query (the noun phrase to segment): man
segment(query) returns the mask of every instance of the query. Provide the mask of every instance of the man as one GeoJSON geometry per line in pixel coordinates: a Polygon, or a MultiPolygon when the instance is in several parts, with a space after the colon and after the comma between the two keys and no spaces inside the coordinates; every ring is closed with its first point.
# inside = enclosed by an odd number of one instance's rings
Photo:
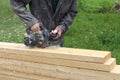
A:
{"type": "Polygon", "coordinates": [[[49,31],[53,30],[57,30],[57,35],[51,43],[54,45],[58,45],[63,46],[64,35],[65,33],[70,27],[73,21],[73,20],[77,13],[77,0],[10,0],[10,5],[11,3],[12,8],[14,11],[20,18],[25,24],[27,29],[29,29],[33,31],[38,31],[40,30],[39,26],[44,25],[48,30],[49,31]],[[30,13],[29,11],[27,11],[26,5],[29,4],[30,9],[30,13]]]}

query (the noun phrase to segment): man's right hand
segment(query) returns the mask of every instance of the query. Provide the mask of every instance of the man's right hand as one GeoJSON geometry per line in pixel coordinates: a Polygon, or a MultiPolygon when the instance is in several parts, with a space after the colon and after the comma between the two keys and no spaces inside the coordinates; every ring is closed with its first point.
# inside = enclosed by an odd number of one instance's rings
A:
{"type": "Polygon", "coordinates": [[[33,32],[37,32],[40,31],[40,26],[43,24],[41,23],[38,23],[34,24],[31,28],[31,29],[33,32]]]}

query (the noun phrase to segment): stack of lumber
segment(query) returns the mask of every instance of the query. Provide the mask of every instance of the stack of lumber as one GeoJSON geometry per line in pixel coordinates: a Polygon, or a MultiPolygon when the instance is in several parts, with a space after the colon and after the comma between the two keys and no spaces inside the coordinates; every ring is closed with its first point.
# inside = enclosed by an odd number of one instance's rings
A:
{"type": "Polygon", "coordinates": [[[115,58],[111,58],[111,53],[108,51],[102,51],[92,50],[82,49],[64,48],[57,48],[53,47],[41,49],[42,48],[30,48],[26,47],[22,44],[0,42],[0,80],[120,80],[120,65],[116,65],[116,61],[115,58]]]}

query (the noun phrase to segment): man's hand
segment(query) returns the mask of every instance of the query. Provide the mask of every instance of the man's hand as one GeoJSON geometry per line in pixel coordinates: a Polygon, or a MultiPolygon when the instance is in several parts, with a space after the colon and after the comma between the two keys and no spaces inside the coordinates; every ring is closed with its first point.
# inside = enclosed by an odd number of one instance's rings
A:
{"type": "Polygon", "coordinates": [[[55,30],[57,30],[57,36],[54,38],[55,40],[61,37],[62,33],[62,29],[58,26],[58,28],[57,26],[55,30]]]}
{"type": "Polygon", "coordinates": [[[40,31],[40,25],[41,27],[42,23],[37,23],[35,24],[31,27],[31,28],[32,31],[36,32],[40,31]]]}

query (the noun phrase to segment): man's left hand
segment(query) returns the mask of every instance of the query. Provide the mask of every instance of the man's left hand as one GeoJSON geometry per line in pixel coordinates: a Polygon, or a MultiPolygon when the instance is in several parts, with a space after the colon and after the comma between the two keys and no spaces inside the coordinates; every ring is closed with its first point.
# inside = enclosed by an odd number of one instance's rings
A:
{"type": "Polygon", "coordinates": [[[62,30],[58,25],[55,30],[57,30],[57,36],[54,38],[55,40],[61,37],[62,33],[62,30]]]}

